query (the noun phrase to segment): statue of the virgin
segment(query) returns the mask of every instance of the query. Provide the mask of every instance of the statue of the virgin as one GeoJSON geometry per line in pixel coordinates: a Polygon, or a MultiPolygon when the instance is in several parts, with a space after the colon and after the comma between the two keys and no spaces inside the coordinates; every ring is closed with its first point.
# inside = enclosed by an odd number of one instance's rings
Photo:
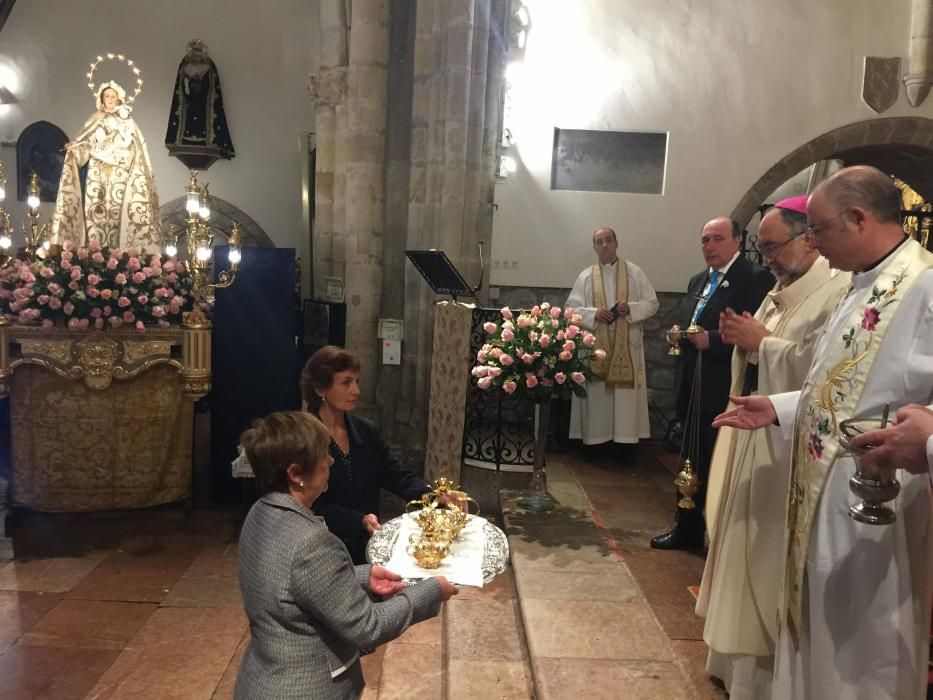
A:
{"type": "MultiPolygon", "coordinates": [[[[161,243],[158,199],[150,160],[145,141],[131,114],[131,108],[124,88],[112,80],[95,87],[97,111],[87,120],[79,133],[68,143],[52,224],[51,243],[56,244],[68,239],[80,245],[96,239],[105,245],[155,250],[161,243]]],[[[137,88],[133,98],[140,92],[142,81],[137,78],[137,88]]]]}

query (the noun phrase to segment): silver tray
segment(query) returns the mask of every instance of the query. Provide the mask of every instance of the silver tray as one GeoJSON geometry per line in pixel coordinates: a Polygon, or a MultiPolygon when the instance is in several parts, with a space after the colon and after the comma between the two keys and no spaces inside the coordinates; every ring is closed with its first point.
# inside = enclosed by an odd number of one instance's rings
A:
{"type": "MultiPolygon", "coordinates": [[[[484,520],[483,529],[485,537],[483,560],[481,566],[484,584],[488,584],[507,568],[509,561],[509,548],[507,538],[502,530],[488,520],[484,520]]],[[[384,566],[390,559],[398,537],[404,515],[382,523],[382,528],[373,533],[366,550],[367,560],[374,565],[384,566]]],[[[402,579],[406,582],[412,582],[418,579],[402,579]]],[[[468,515],[471,520],[479,516],[468,515]]]]}

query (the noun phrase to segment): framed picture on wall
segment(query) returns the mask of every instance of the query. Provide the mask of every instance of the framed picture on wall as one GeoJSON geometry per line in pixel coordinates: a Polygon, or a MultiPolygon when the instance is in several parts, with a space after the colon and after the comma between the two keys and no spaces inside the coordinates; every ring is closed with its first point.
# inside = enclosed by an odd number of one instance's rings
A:
{"type": "Polygon", "coordinates": [[[65,148],[68,138],[64,131],[55,125],[45,121],[38,121],[26,127],[20,135],[16,145],[17,167],[17,197],[19,201],[25,201],[27,197],[27,189],[31,175],[34,171],[38,176],[40,187],[40,202],[55,202],[64,162],[65,148]]]}

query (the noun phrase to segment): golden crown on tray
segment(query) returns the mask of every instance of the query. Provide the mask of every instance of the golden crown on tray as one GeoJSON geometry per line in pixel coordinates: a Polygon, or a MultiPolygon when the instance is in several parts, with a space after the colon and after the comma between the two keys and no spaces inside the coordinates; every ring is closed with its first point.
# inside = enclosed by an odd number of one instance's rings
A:
{"type": "Polygon", "coordinates": [[[434,482],[434,489],[422,495],[420,499],[413,500],[408,503],[406,509],[419,527],[419,532],[410,536],[407,552],[413,556],[421,567],[427,569],[437,568],[445,557],[450,553],[450,549],[469,519],[468,509],[471,502],[476,506],[476,514],[480,513],[477,502],[446,477],[442,477],[434,482]]]}

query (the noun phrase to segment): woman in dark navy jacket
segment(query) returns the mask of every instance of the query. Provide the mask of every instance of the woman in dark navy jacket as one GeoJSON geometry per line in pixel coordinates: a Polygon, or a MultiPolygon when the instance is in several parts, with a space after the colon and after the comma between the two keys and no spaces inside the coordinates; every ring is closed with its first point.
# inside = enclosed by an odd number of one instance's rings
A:
{"type": "Polygon", "coordinates": [[[335,346],[327,346],[317,351],[306,363],[301,379],[302,396],[310,411],[321,420],[331,436],[330,453],[333,459],[327,491],[313,504],[313,511],[323,516],[330,531],[343,540],[356,564],[365,563],[365,548],[372,533],[381,527],[379,515],[380,491],[384,489],[407,501],[417,499],[430,489],[425,481],[411,472],[403,470],[391,453],[375,424],[367,419],[352,415],[359,397],[360,361],[355,354],[335,346]]]}

